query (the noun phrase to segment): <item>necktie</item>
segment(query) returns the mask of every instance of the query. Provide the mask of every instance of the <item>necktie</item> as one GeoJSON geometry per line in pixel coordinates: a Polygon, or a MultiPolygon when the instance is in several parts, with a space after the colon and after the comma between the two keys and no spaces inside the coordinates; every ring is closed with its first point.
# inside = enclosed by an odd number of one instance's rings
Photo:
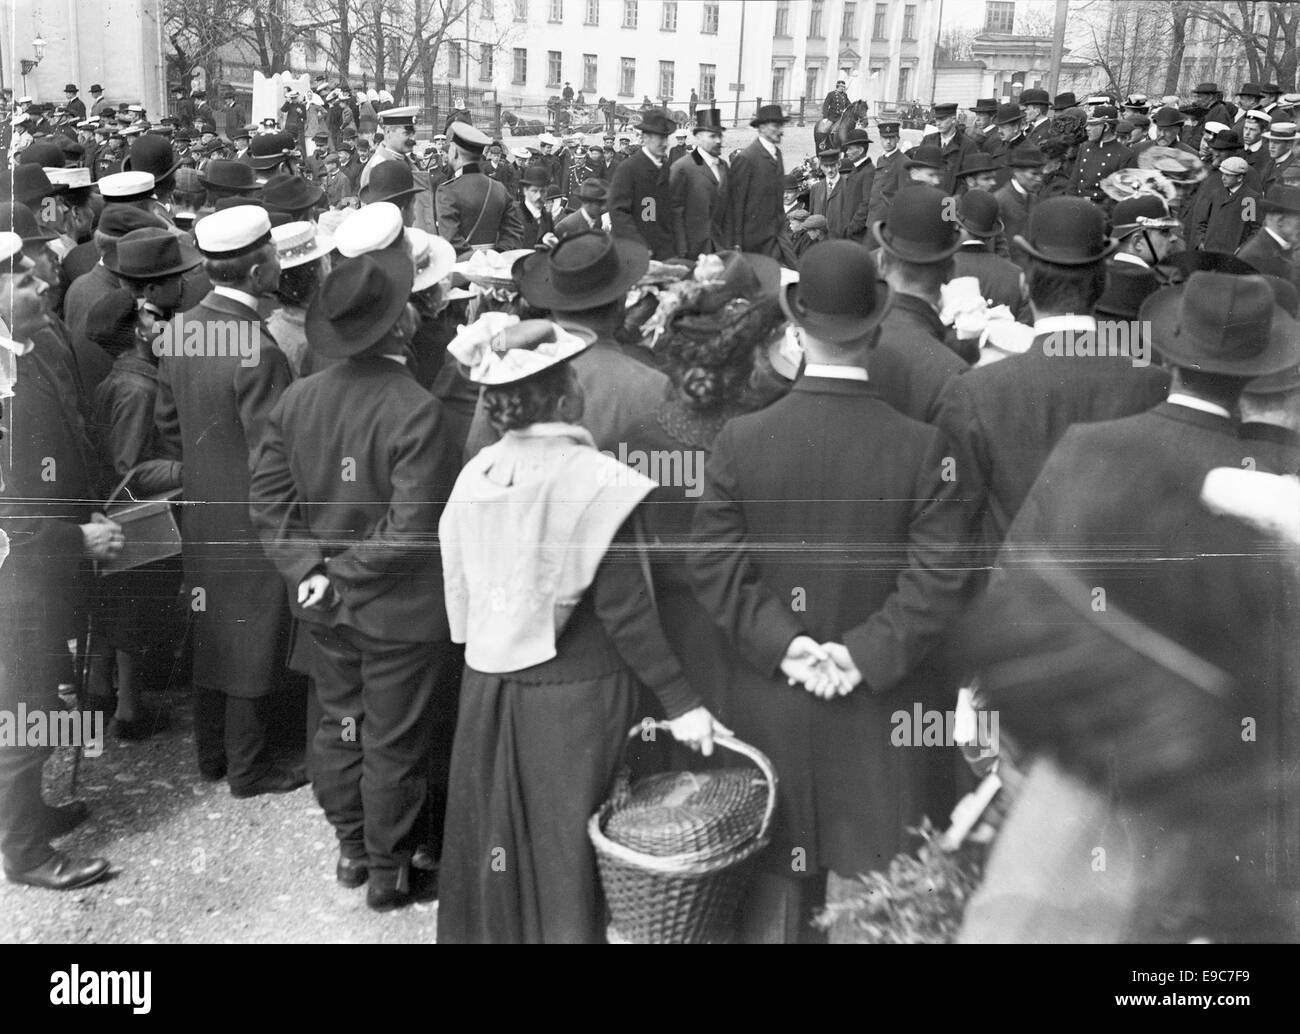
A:
{"type": "Polygon", "coordinates": [[[774,160],[783,170],[783,160],[780,148],[776,146],[774,160]]]}

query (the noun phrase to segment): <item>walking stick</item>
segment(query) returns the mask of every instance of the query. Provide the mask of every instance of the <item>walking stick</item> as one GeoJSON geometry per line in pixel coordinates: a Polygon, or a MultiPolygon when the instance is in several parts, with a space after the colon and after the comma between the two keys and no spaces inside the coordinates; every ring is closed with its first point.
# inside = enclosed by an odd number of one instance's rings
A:
{"type": "MultiPolygon", "coordinates": [[[[92,661],[94,615],[92,607],[88,616],[80,665],[77,669],[76,706],[84,716],[89,697],[89,689],[92,661]]],[[[71,779],[70,794],[75,797],[81,764],[84,754],[85,744],[83,735],[77,737],[77,743],[74,752],[71,779]]],[[[98,562],[92,561],[94,577],[98,578],[98,562]]],[[[87,727],[83,721],[83,731],[87,727]]]]}

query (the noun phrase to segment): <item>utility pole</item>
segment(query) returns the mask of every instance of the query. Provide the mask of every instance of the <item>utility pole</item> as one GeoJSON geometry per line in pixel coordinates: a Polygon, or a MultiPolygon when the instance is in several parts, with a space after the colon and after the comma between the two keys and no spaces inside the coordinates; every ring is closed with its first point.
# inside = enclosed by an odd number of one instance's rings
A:
{"type": "Polygon", "coordinates": [[[1059,91],[1059,79],[1064,50],[1064,40],[1067,21],[1069,4],[1068,0],[1056,0],[1055,21],[1049,75],[1049,82],[1048,93],[1054,97],[1059,91]]]}
{"type": "Polygon", "coordinates": [[[733,124],[733,128],[740,125],[739,105],[743,88],[743,55],[745,32],[746,0],[741,0],[741,11],[740,34],[738,53],[738,63],[735,83],[737,88],[735,92],[735,108],[733,124]]]}

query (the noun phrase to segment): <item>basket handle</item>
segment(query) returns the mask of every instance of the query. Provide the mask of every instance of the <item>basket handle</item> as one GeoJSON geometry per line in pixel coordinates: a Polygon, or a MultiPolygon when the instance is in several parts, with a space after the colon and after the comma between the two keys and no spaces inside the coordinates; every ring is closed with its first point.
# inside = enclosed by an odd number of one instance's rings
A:
{"type": "MultiPolygon", "coordinates": [[[[730,735],[718,734],[712,738],[715,744],[747,758],[757,766],[767,782],[767,799],[763,819],[756,838],[761,840],[766,837],[773,817],[776,803],[777,776],[769,759],[758,749],[730,735]]],[[[630,742],[648,730],[660,730],[670,732],[670,722],[663,720],[646,719],[630,728],[626,738],[630,742]]]]}

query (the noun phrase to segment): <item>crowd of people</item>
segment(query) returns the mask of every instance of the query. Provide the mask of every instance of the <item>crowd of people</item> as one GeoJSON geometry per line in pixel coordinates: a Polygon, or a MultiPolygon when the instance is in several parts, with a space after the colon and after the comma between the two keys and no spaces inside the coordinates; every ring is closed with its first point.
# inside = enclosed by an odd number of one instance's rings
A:
{"type": "MultiPolygon", "coordinates": [[[[773,837],[738,913],[740,941],[809,941],[814,911],[853,896],[857,874],[887,869],[924,815],[939,821],[990,771],[949,742],[899,743],[896,713],[1004,710],[1008,733],[992,755],[1008,817],[962,935],[970,940],[1295,938],[1300,932],[1296,568],[1270,512],[1300,466],[1300,191],[1292,94],[1246,83],[1232,106],[1207,82],[1189,103],[1023,91],[1016,102],[977,101],[968,131],[953,104],[934,105],[935,129],[905,154],[896,122],[846,127],[807,164],[786,169],[781,106],[758,107],[751,144],[725,155],[722,113],[701,107],[687,130],[651,107],[624,142],[566,134],[514,153],[462,120],[420,142],[414,108],[381,103],[365,126],[346,86],[319,82],[262,126],[220,122],[200,97],[173,123],[100,101],[43,115],[20,98],[6,142],[14,166],[0,215],[0,451],[0,707],[55,708],[60,685],[81,685],[81,707],[112,712],[111,736],[144,740],[168,725],[163,687],[192,694],[197,773],[242,799],[310,787],[337,836],[336,879],[382,912],[437,894],[439,942],[592,942],[606,938],[606,919],[587,821],[609,795],[630,728],[650,716],[704,758],[733,733],[769,756],[780,780],[773,837]],[[1077,722],[1049,737],[1007,687],[1050,682],[1062,715],[1115,674],[1096,642],[1013,652],[1011,633],[1056,618],[1043,577],[1061,570],[1074,620],[1191,685],[1213,669],[1223,705],[1259,731],[1232,750],[1211,750],[1174,722],[1162,796],[1123,782],[1114,724],[1077,722]],[[112,499],[177,499],[177,555],[132,559],[132,525],[112,519],[112,499]],[[1240,792],[1230,808],[1190,808],[1191,773],[1240,792]],[[1162,861],[1140,879],[1098,879],[1092,847],[1102,842],[1120,874],[1162,861]],[[1243,492],[1203,494],[1219,468],[1251,472],[1243,492]],[[1056,661],[1082,669],[1078,699],[1051,672],[1056,661]],[[1083,741],[1110,762],[1109,778],[1078,762],[1083,741]]],[[[53,846],[87,816],[84,803],[46,804],[40,778],[50,747],[0,743],[0,848],[10,881],[60,891],[100,881],[112,866],[53,846]]],[[[1133,701],[1155,683],[1131,665],[1133,701]]]]}

